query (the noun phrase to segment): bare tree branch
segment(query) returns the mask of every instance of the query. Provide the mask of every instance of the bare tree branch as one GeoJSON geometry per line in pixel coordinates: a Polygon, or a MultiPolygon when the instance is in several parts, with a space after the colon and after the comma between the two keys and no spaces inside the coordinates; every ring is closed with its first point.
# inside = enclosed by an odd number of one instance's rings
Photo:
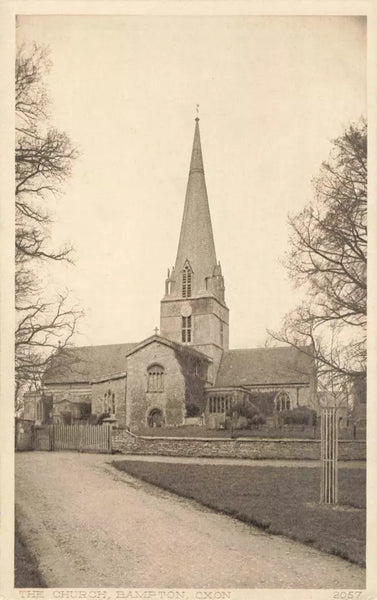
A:
{"type": "Polygon", "coordinates": [[[59,250],[50,246],[50,231],[52,216],[48,203],[53,196],[62,191],[62,185],[70,175],[73,161],[77,156],[77,152],[66,134],[50,127],[48,121],[48,99],[43,80],[51,65],[48,56],[48,50],[34,44],[31,48],[22,45],[17,54],[15,76],[16,123],[15,178],[15,202],[16,216],[15,249],[16,270],[15,277],[15,295],[17,319],[15,337],[16,386],[16,406],[19,405],[21,392],[26,384],[39,385],[43,373],[58,349],[68,347],[77,328],[77,322],[83,313],[76,307],[69,305],[67,293],[59,294],[56,299],[46,299],[37,276],[41,264],[62,261],[70,261],[72,247],[68,244],[59,250]]]}
{"type": "Polygon", "coordinates": [[[296,286],[306,289],[306,300],[302,305],[287,315],[283,326],[279,332],[269,332],[274,339],[301,348],[309,343],[313,345],[319,376],[325,379],[340,382],[366,373],[367,262],[367,125],[363,120],[358,125],[351,125],[344,134],[333,142],[333,148],[327,161],[323,163],[319,175],[314,181],[314,200],[297,215],[288,217],[291,231],[289,240],[290,248],[285,261],[290,276],[296,286]]]}

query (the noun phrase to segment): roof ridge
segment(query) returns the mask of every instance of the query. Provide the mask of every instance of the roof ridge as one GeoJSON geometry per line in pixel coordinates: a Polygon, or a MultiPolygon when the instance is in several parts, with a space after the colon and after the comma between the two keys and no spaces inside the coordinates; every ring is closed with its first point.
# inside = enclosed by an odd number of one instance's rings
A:
{"type": "Polygon", "coordinates": [[[290,345],[284,346],[278,346],[264,347],[242,348],[230,348],[226,350],[224,350],[224,353],[229,352],[249,351],[254,350],[272,350],[293,349],[298,350],[311,347],[311,344],[307,344],[309,345],[297,346],[290,345]]]}
{"type": "Polygon", "coordinates": [[[63,348],[62,349],[62,350],[81,349],[86,349],[103,347],[107,347],[114,346],[112,347],[118,346],[131,345],[135,345],[139,342],[118,342],[120,343],[102,344],[97,344],[82,346],[67,346],[63,348]]]}

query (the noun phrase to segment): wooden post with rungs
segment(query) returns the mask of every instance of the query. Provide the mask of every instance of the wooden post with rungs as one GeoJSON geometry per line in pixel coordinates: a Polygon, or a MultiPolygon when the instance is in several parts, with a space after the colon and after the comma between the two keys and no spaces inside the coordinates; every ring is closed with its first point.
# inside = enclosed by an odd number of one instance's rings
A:
{"type": "Polygon", "coordinates": [[[336,504],[338,500],[338,467],[337,463],[338,457],[338,434],[336,412],[336,408],[322,408],[321,415],[321,475],[320,498],[320,503],[331,504],[336,504]]]}

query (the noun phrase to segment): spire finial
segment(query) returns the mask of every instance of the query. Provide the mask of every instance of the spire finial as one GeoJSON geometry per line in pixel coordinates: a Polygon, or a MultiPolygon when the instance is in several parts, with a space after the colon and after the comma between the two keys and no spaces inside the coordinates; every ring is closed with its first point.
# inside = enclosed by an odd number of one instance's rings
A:
{"type": "Polygon", "coordinates": [[[198,117],[199,113],[199,104],[196,104],[196,112],[197,116],[195,120],[198,121],[199,121],[199,115],[198,117]]]}

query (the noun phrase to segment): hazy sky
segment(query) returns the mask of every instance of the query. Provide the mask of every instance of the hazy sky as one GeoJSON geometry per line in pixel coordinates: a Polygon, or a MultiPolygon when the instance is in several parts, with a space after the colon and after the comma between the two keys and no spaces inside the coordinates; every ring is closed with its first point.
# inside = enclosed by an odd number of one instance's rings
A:
{"type": "Polygon", "coordinates": [[[166,272],[175,262],[193,136],[196,103],[200,103],[200,124],[205,171],[217,253],[225,279],[227,303],[230,309],[230,347],[245,347],[263,344],[267,328],[278,328],[284,316],[296,304],[297,296],[280,262],[288,246],[287,214],[300,211],[312,196],[311,180],[330,151],[330,140],[341,134],[346,126],[366,114],[366,55],[365,20],[357,17],[251,17],[24,16],[19,19],[18,41],[33,40],[50,46],[53,66],[46,81],[52,101],[52,124],[68,133],[81,152],[63,197],[58,202],[52,236],[55,245],[68,240],[74,246],[76,267],[57,265],[50,273],[51,286],[72,289],[72,299],[87,312],[76,341],[79,345],[138,341],[152,334],[159,321],[159,303],[163,295],[166,272]]]}

